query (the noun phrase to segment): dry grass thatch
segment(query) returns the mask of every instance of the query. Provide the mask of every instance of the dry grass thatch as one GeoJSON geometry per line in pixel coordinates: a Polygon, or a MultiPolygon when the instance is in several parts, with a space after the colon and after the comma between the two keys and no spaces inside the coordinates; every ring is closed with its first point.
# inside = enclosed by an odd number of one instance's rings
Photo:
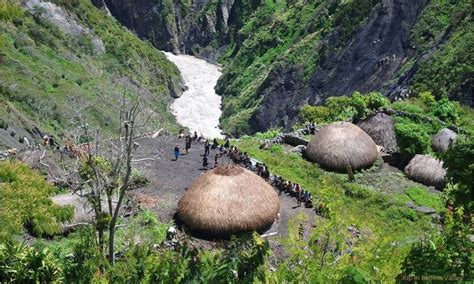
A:
{"type": "Polygon", "coordinates": [[[405,168],[405,172],[408,177],[413,180],[419,182],[428,186],[434,186],[439,189],[443,188],[446,182],[445,181],[446,171],[443,167],[442,161],[440,161],[430,156],[426,155],[416,155],[409,163],[405,168]]]}
{"type": "Polygon", "coordinates": [[[451,145],[453,145],[457,137],[457,133],[447,128],[443,128],[432,138],[432,142],[431,145],[433,149],[434,150],[438,152],[446,152],[451,145]]]}
{"type": "Polygon", "coordinates": [[[394,153],[399,152],[399,148],[397,142],[395,133],[394,128],[395,123],[392,117],[383,113],[378,113],[372,116],[357,124],[360,128],[366,132],[374,141],[378,145],[383,146],[386,153],[394,153]]]}
{"type": "Polygon", "coordinates": [[[321,167],[333,170],[342,171],[346,171],[349,164],[353,170],[369,167],[375,162],[378,156],[377,146],[370,136],[361,129],[353,124],[348,122],[336,122],[322,128],[312,139],[305,152],[305,156],[311,161],[318,163],[321,167]]]}
{"type": "Polygon", "coordinates": [[[262,178],[250,171],[239,167],[219,167],[206,173],[195,180],[178,202],[178,215],[188,228],[196,232],[214,235],[223,236],[246,231],[261,231],[269,227],[276,220],[280,207],[280,201],[274,189],[262,178]]]}

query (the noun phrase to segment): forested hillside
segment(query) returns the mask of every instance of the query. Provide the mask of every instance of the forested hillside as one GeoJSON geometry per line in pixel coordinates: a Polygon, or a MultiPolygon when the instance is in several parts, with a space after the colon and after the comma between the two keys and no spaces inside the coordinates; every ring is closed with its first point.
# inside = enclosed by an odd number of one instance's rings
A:
{"type": "Polygon", "coordinates": [[[105,133],[110,132],[118,118],[122,98],[140,98],[147,113],[153,114],[149,125],[151,129],[165,126],[174,127],[175,119],[167,110],[168,103],[182,92],[183,86],[178,69],[149,44],[142,41],[124,28],[113,18],[96,8],[88,1],[57,1],[53,3],[43,3],[33,0],[23,3],[5,0],[0,2],[0,126],[0,147],[13,146],[20,148],[25,146],[22,139],[26,136],[30,141],[43,133],[54,134],[62,137],[86,121],[101,129],[105,133]]]}
{"type": "Polygon", "coordinates": [[[296,120],[298,109],[305,104],[321,104],[330,96],[350,95],[355,91],[381,91],[392,99],[409,95],[414,96],[424,91],[431,91],[438,98],[445,95],[472,106],[473,29],[470,1],[397,1],[391,0],[315,1],[200,1],[196,2],[176,1],[140,1],[132,3],[116,0],[94,1],[106,8],[124,24],[160,48],[199,55],[224,64],[224,72],[216,89],[224,100],[222,123],[227,133],[238,134],[265,130],[272,127],[290,127],[296,120]]]}

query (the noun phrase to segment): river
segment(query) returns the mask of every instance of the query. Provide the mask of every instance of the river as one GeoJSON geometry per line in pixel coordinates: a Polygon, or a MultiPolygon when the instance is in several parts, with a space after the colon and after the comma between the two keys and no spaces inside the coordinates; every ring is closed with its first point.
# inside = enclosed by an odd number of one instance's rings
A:
{"type": "Polygon", "coordinates": [[[217,95],[214,89],[221,74],[219,66],[210,63],[204,60],[188,55],[175,55],[168,52],[164,52],[167,58],[178,67],[188,89],[184,92],[180,98],[174,100],[170,107],[179,124],[189,128],[192,132],[196,131],[201,135],[207,138],[222,138],[221,130],[219,127],[219,119],[221,115],[221,97],[217,95]]]}

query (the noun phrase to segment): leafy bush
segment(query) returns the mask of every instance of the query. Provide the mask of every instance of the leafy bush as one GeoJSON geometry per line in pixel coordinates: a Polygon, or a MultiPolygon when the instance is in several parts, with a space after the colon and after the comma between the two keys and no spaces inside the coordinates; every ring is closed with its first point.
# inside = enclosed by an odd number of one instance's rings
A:
{"type": "Polygon", "coordinates": [[[317,124],[328,122],[331,120],[332,114],[331,110],[327,107],[323,106],[313,106],[307,105],[302,108],[301,108],[299,112],[300,120],[303,122],[313,122],[317,124]]]}
{"type": "Polygon", "coordinates": [[[95,232],[92,228],[85,228],[79,231],[79,238],[72,246],[72,253],[70,257],[66,257],[63,261],[65,281],[68,282],[91,283],[94,276],[99,270],[99,267],[105,265],[106,261],[102,257],[99,250],[96,237],[95,232]]]}
{"type": "Polygon", "coordinates": [[[398,145],[403,153],[412,155],[426,153],[430,150],[431,137],[427,128],[427,127],[409,120],[399,120],[395,125],[395,131],[398,145]]]}
{"type": "Polygon", "coordinates": [[[390,103],[390,102],[387,97],[383,96],[381,93],[377,92],[370,92],[366,97],[367,103],[367,107],[372,110],[376,110],[382,107],[388,106],[390,103]]]}
{"type": "Polygon", "coordinates": [[[354,108],[355,112],[355,116],[358,118],[365,118],[365,117],[367,114],[368,109],[367,108],[367,104],[366,100],[362,94],[358,92],[356,92],[352,95],[351,100],[351,106],[354,108]]]}
{"type": "Polygon", "coordinates": [[[20,233],[23,226],[27,226],[35,234],[39,236],[44,235],[51,235],[59,232],[59,224],[72,218],[74,212],[72,207],[61,207],[54,204],[49,197],[54,193],[54,187],[46,182],[43,177],[32,171],[25,165],[19,162],[4,161],[0,163],[0,199],[2,202],[2,209],[0,212],[0,240],[6,240],[11,239],[12,235],[20,233]]]}
{"type": "Polygon", "coordinates": [[[345,120],[351,117],[355,114],[355,112],[352,106],[352,102],[350,97],[342,96],[338,97],[329,97],[326,101],[326,105],[331,111],[332,115],[332,119],[335,121],[341,120],[345,120]]]}
{"type": "Polygon", "coordinates": [[[443,98],[431,104],[431,106],[430,113],[443,121],[450,123],[456,123],[459,119],[462,111],[460,107],[459,103],[451,101],[450,102],[448,98],[443,98]]]}
{"type": "Polygon", "coordinates": [[[469,240],[470,226],[460,221],[460,217],[455,215],[459,213],[455,213],[454,218],[449,214],[444,229],[440,235],[429,235],[428,237],[422,238],[414,244],[403,263],[401,275],[427,275],[438,276],[455,275],[462,278],[461,280],[470,280],[473,276],[473,270],[474,260],[471,253],[474,249],[474,244],[469,240]]]}
{"type": "Polygon", "coordinates": [[[418,97],[423,104],[427,106],[429,106],[433,103],[435,102],[435,97],[431,94],[433,93],[429,92],[425,91],[426,92],[421,92],[418,96],[418,97]]]}
{"type": "Polygon", "coordinates": [[[62,267],[55,255],[48,248],[37,249],[29,247],[25,244],[20,244],[9,241],[5,243],[0,243],[0,282],[5,283],[13,282],[18,283],[39,283],[60,282],[63,280],[62,275],[62,267]]]}
{"type": "Polygon", "coordinates": [[[474,201],[472,188],[474,188],[474,139],[471,137],[459,137],[456,142],[454,147],[449,148],[447,152],[442,157],[444,162],[444,166],[447,170],[447,179],[453,185],[448,188],[448,195],[455,206],[465,206],[468,213],[474,211],[474,201]]]}

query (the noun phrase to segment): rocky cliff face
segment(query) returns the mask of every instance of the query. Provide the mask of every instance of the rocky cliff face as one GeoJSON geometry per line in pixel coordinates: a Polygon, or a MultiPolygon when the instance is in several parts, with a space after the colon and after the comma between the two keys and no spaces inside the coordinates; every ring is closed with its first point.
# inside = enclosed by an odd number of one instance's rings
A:
{"type": "Polygon", "coordinates": [[[327,46],[321,62],[314,71],[308,84],[303,84],[303,77],[300,70],[294,68],[286,69],[278,67],[273,70],[268,78],[269,87],[265,89],[261,106],[251,119],[252,130],[262,131],[271,127],[290,126],[296,118],[298,109],[305,104],[320,104],[328,97],[336,95],[350,96],[354,91],[367,92],[381,90],[385,84],[404,63],[409,55],[414,52],[410,42],[410,31],[420,13],[426,4],[427,0],[415,0],[411,1],[399,0],[384,0],[375,6],[365,25],[356,33],[347,46],[338,51],[336,46],[338,38],[338,33],[331,33],[326,38],[327,46]],[[271,110],[276,106],[276,111],[271,110]]]}
{"type": "Polygon", "coordinates": [[[223,47],[228,42],[227,38],[230,30],[230,26],[234,24],[234,20],[232,16],[235,0],[225,0],[211,1],[207,0],[187,1],[149,0],[128,1],[124,0],[92,0],[96,6],[107,9],[124,25],[135,32],[139,36],[148,40],[160,49],[177,53],[188,53],[204,57],[216,62],[218,55],[223,51],[223,47]]]}
{"type": "Polygon", "coordinates": [[[118,20],[141,36],[148,39],[158,48],[175,52],[185,52],[223,63],[224,71],[215,90],[223,97],[223,116],[221,121],[227,133],[236,134],[263,131],[271,127],[289,128],[296,121],[299,108],[306,104],[320,104],[331,96],[351,95],[355,91],[365,92],[380,91],[391,98],[405,97],[414,92],[431,91],[438,97],[446,95],[472,105],[472,82],[468,66],[473,64],[473,58],[466,50],[474,48],[472,43],[473,34],[468,0],[446,2],[438,0],[351,0],[264,2],[253,0],[200,0],[192,2],[161,0],[95,0],[97,5],[107,8],[118,20]],[[451,73],[453,65],[462,66],[451,73]]]}

